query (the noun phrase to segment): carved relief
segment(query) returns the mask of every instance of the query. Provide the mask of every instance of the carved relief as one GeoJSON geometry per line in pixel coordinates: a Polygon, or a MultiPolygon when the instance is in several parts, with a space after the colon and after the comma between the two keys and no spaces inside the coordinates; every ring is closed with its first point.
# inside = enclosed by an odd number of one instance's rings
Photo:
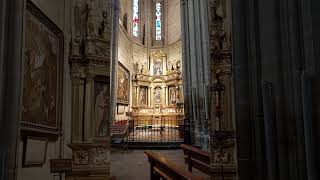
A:
{"type": "Polygon", "coordinates": [[[77,56],[85,55],[89,56],[94,55],[103,56],[107,57],[109,55],[106,51],[106,46],[102,44],[107,44],[108,46],[111,39],[111,17],[110,1],[104,2],[100,0],[76,0],[73,11],[73,22],[74,24],[72,40],[72,55],[77,56]],[[100,43],[101,39],[107,42],[105,43],[100,43]]]}
{"type": "Polygon", "coordinates": [[[110,151],[104,148],[93,148],[95,149],[90,149],[89,154],[89,158],[92,164],[97,165],[105,165],[109,164],[109,158],[110,160],[109,155],[110,157],[109,152],[110,151]]]}
{"type": "Polygon", "coordinates": [[[213,151],[213,157],[211,161],[212,161],[211,164],[228,164],[232,163],[231,160],[231,153],[225,150],[215,149],[213,151]]]}
{"type": "Polygon", "coordinates": [[[96,147],[98,148],[91,148],[84,150],[75,150],[73,153],[73,163],[75,166],[90,165],[108,165],[110,160],[110,158],[109,149],[105,148],[100,148],[96,147]]]}
{"type": "Polygon", "coordinates": [[[81,150],[82,151],[77,151],[73,152],[73,157],[74,165],[88,165],[89,163],[89,153],[87,151],[81,150]]]}

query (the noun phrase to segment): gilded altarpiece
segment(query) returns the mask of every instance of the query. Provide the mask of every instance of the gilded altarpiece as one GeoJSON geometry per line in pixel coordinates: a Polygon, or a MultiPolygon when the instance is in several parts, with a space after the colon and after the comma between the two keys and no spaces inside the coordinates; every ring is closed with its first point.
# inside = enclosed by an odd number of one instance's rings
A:
{"type": "Polygon", "coordinates": [[[111,46],[111,1],[95,0],[75,0],[73,8],[73,23],[70,61],[72,84],[72,140],[69,146],[72,150],[73,158],[72,172],[66,173],[66,178],[72,180],[78,179],[95,180],[109,179],[110,173],[110,138],[109,125],[111,116],[110,75],[110,66],[111,58],[110,54],[111,46]]]}
{"type": "MultiPolygon", "coordinates": [[[[132,115],[135,133],[144,128],[144,132],[150,132],[155,137],[162,137],[163,134],[170,132],[176,135],[176,137],[170,135],[170,133],[166,134],[166,137],[173,137],[175,138],[159,139],[161,141],[183,141],[183,137],[181,137],[182,131],[183,123],[184,112],[182,83],[181,68],[180,64],[176,63],[170,66],[170,72],[168,69],[167,60],[167,56],[161,49],[150,54],[148,65],[142,64],[136,64],[136,71],[133,75],[132,82],[132,87],[133,91],[132,96],[133,100],[132,115]],[[147,71],[144,69],[139,69],[139,67],[149,67],[147,71]],[[158,130],[161,135],[158,136],[158,130]]],[[[148,141],[158,141],[158,138],[148,137],[148,141]]]]}

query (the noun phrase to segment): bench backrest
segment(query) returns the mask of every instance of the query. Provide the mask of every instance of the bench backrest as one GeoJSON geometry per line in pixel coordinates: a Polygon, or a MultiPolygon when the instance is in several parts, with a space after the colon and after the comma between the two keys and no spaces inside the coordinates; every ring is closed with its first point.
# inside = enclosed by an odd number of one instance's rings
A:
{"type": "Polygon", "coordinates": [[[183,168],[173,163],[169,160],[163,156],[158,153],[151,151],[146,151],[144,152],[148,157],[148,159],[150,163],[150,173],[151,179],[156,179],[158,178],[154,178],[156,173],[157,175],[155,176],[159,176],[166,179],[181,180],[201,180],[205,178],[193,175],[192,173],[187,171],[183,168]]]}
{"type": "Polygon", "coordinates": [[[235,166],[224,166],[223,168],[219,167],[210,167],[210,153],[197,148],[183,144],[180,147],[183,149],[185,157],[185,161],[188,165],[188,169],[191,173],[192,172],[192,168],[195,168],[206,174],[211,176],[214,177],[220,176],[222,173],[224,176],[231,177],[235,177],[237,173],[236,168],[235,166]]]}

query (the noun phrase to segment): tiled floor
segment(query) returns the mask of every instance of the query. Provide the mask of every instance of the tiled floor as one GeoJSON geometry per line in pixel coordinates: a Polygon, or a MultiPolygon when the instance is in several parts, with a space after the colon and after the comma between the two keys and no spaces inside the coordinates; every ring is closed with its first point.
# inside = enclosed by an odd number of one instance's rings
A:
{"type": "MultiPolygon", "coordinates": [[[[144,154],[144,150],[113,150],[111,153],[111,175],[116,177],[117,180],[149,180],[149,164],[146,155],[144,154]]],[[[173,162],[182,166],[187,170],[187,166],[184,163],[182,150],[151,150],[162,154],[173,162]]],[[[195,174],[208,178],[206,175],[194,169],[195,174]]]]}

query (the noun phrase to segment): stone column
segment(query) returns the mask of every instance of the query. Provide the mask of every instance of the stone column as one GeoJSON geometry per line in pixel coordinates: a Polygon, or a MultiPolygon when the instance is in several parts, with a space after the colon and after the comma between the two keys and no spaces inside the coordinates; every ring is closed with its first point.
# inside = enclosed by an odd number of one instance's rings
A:
{"type": "Polygon", "coordinates": [[[166,94],[167,96],[166,87],[164,86],[162,86],[162,94],[161,101],[162,103],[161,104],[165,106],[166,105],[166,101],[167,97],[166,94]]]}
{"type": "Polygon", "coordinates": [[[151,97],[152,92],[152,88],[150,87],[148,87],[148,107],[151,107],[151,99],[152,95],[151,97]]]}
{"type": "Polygon", "coordinates": [[[119,12],[120,4],[119,0],[112,0],[111,6],[112,15],[111,32],[111,73],[110,75],[111,83],[110,100],[111,104],[110,111],[109,116],[110,114],[109,120],[112,122],[114,120],[116,111],[116,95],[117,93],[116,88],[116,84],[117,80],[116,78],[118,63],[118,51],[119,27],[119,12]]]}
{"type": "Polygon", "coordinates": [[[154,106],[154,99],[155,87],[153,86],[152,85],[150,91],[151,89],[150,97],[150,103],[153,108],[154,106]]]}
{"type": "Polygon", "coordinates": [[[84,121],[83,112],[83,98],[79,98],[81,97],[84,97],[84,81],[82,80],[78,77],[73,77],[72,80],[72,118],[73,116],[72,121],[73,126],[71,131],[72,131],[72,138],[71,142],[74,143],[78,143],[82,141],[83,139],[82,135],[83,133],[83,119],[84,121]]]}
{"type": "Polygon", "coordinates": [[[8,180],[14,180],[15,178],[17,166],[16,162],[17,142],[19,142],[19,104],[21,76],[22,48],[23,14],[24,1],[18,0],[2,0],[0,3],[0,118],[0,142],[1,146],[0,153],[0,173],[2,178],[8,180]]]}
{"type": "Polygon", "coordinates": [[[191,77],[191,72],[190,74],[191,69],[190,58],[190,46],[189,27],[189,23],[188,21],[189,17],[188,0],[181,0],[180,8],[181,10],[181,22],[182,50],[182,75],[184,86],[183,91],[184,97],[184,107],[185,119],[190,122],[190,136],[191,140],[190,144],[194,142],[194,124],[191,118],[192,118],[193,114],[192,107],[191,81],[190,83],[191,77]]]}
{"type": "Polygon", "coordinates": [[[95,126],[93,118],[94,116],[94,109],[93,107],[95,106],[94,101],[94,76],[90,75],[86,77],[85,92],[85,106],[84,113],[85,111],[84,120],[84,141],[90,142],[91,141],[92,141],[95,136],[96,132],[95,131],[95,126]]]}
{"type": "Polygon", "coordinates": [[[135,99],[135,106],[136,106],[140,105],[138,103],[139,89],[138,85],[136,85],[135,88],[135,93],[136,91],[135,97],[134,101],[135,99]]]}
{"type": "Polygon", "coordinates": [[[165,103],[164,101],[165,106],[168,106],[168,87],[167,86],[163,87],[165,88],[165,103]]]}
{"type": "Polygon", "coordinates": [[[140,90],[141,92],[140,87],[138,84],[137,88],[137,92],[136,99],[137,104],[135,105],[140,106],[140,90]]]}

